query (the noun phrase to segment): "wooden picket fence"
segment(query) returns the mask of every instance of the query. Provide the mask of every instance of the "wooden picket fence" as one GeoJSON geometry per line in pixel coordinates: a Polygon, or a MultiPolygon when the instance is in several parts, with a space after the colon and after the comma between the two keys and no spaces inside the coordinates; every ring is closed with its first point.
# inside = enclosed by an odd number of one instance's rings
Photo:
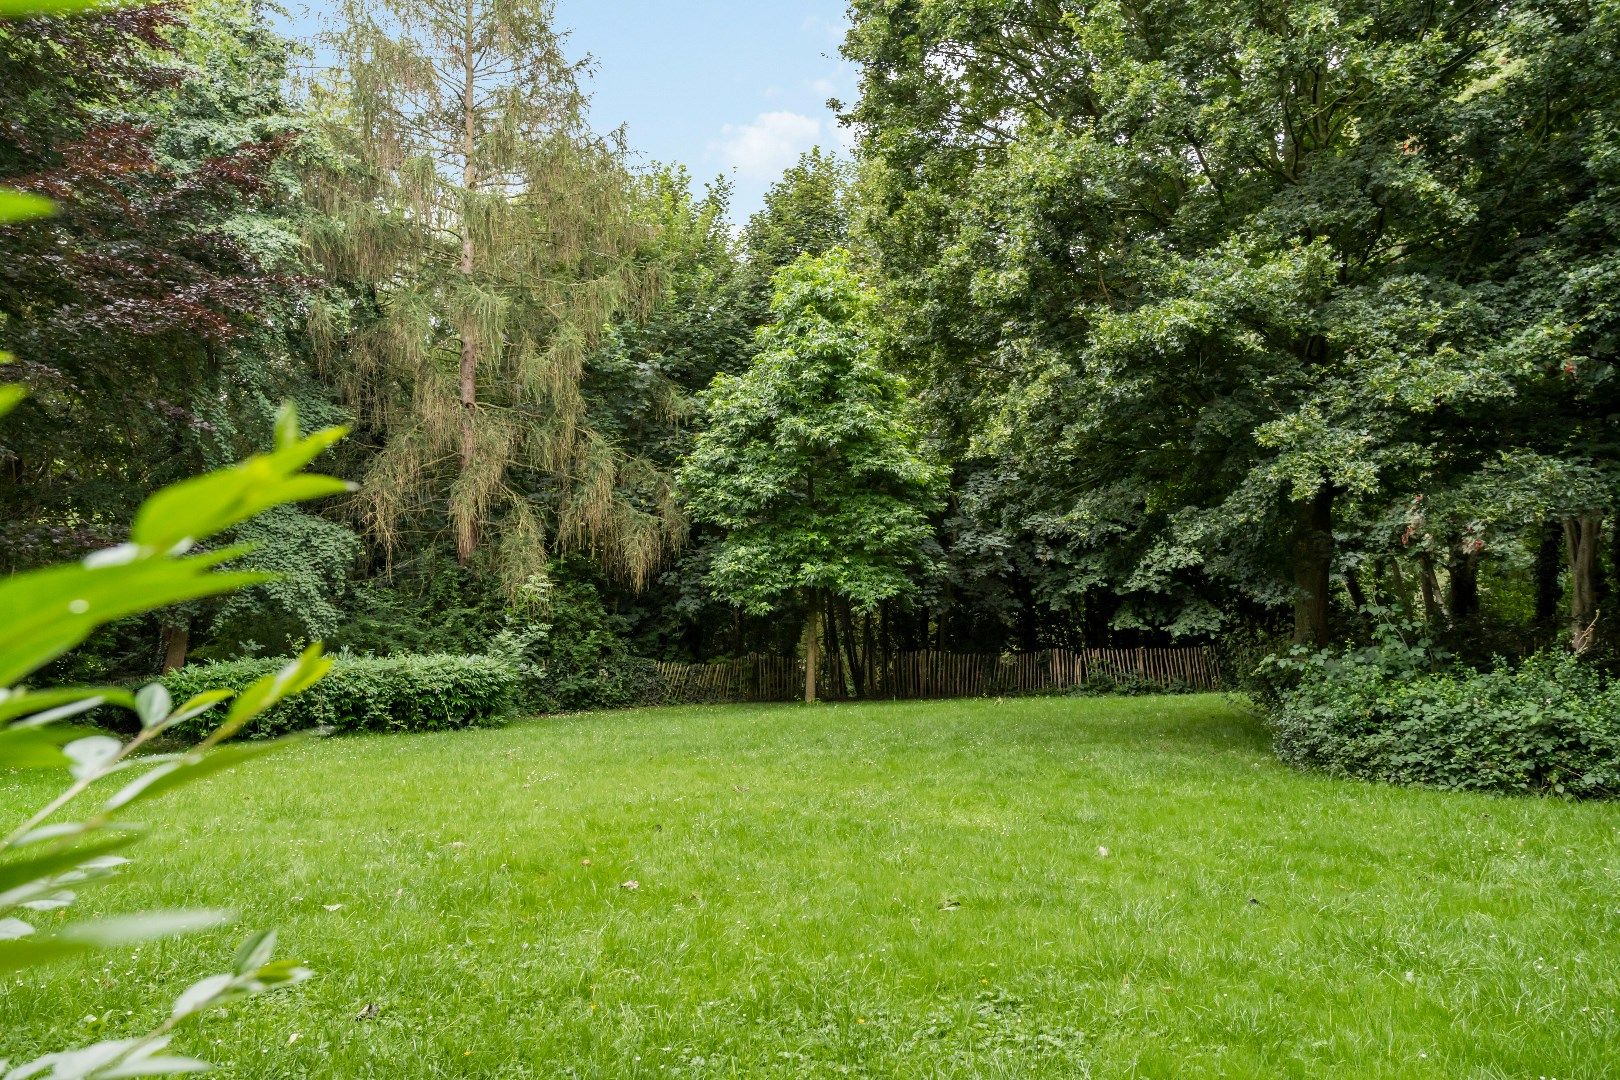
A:
{"type": "MultiPolygon", "coordinates": [[[[1164,687],[1211,690],[1219,686],[1218,663],[1209,647],[1061,649],[1015,654],[978,654],[919,651],[900,652],[865,667],[857,683],[847,664],[825,658],[818,675],[819,694],[825,698],[914,699],[992,696],[1058,692],[1106,680],[1141,682],[1164,687]]],[[[657,704],[791,701],[803,697],[804,665],[798,658],[753,654],[744,657],[700,664],[659,662],[651,700],[657,704]]]]}

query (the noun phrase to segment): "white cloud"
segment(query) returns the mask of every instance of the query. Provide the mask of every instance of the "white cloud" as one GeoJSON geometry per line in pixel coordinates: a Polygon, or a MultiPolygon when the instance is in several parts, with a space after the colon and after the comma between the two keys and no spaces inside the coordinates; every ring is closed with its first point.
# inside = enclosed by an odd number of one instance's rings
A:
{"type": "Polygon", "coordinates": [[[810,84],[812,91],[825,97],[831,97],[835,95],[837,91],[836,85],[831,79],[823,78],[818,78],[810,84]]]}
{"type": "Polygon", "coordinates": [[[726,124],[716,147],[727,167],[748,179],[773,179],[816,144],[822,131],[821,120],[789,111],[763,112],[750,123],[740,125],[726,124]]]}
{"type": "Polygon", "coordinates": [[[801,23],[801,31],[807,34],[821,39],[830,43],[839,43],[844,39],[846,26],[842,19],[827,19],[812,15],[804,17],[801,23]]]}

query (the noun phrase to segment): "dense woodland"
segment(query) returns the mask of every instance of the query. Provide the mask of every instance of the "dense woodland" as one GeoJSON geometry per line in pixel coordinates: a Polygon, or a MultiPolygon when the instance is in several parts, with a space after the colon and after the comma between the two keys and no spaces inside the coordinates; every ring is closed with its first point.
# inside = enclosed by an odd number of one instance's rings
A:
{"type": "Polygon", "coordinates": [[[60,679],[133,678],[194,660],[283,655],[316,638],[357,654],[487,651],[495,640],[599,674],[623,661],[823,650],[857,668],[893,648],[977,652],[1214,641],[1229,649],[1366,640],[1379,626],[1415,624],[1478,659],[1558,643],[1606,655],[1620,580],[1615,363],[1620,337],[1620,7],[1604,1],[1077,4],[1064,0],[854,0],[844,53],[861,71],[861,95],[840,107],[857,138],[853,159],[812,151],[782,177],[757,215],[734,225],[724,179],[703,185],[587,124],[587,73],[542,0],[345,0],[320,43],[286,41],[253,3],[201,0],[0,25],[0,183],[55,199],[59,214],[0,232],[0,333],[29,396],[0,432],[0,556],[8,573],[79,556],[123,537],[139,499],[159,486],[268,446],[278,403],[296,401],[306,426],[352,426],[323,468],[358,483],[354,495],[274,510],[228,537],[278,581],[113,625],[56,667],[60,679]]]}

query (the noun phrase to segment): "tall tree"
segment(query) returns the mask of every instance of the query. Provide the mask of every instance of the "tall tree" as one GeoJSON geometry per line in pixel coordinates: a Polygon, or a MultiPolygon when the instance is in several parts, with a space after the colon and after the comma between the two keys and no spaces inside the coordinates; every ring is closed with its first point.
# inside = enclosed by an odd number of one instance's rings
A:
{"type": "Polygon", "coordinates": [[[931,561],[931,512],[939,508],[940,469],[923,453],[902,380],[880,367],[870,333],[871,294],[859,284],[847,252],[837,249],[821,257],[803,256],[777,274],[771,323],[760,331],[758,355],[742,376],[720,375],[703,397],[706,425],[680,473],[680,488],[694,519],[723,529],[707,581],[720,596],[760,615],[795,600],[805,613],[806,701],[815,700],[821,616],[825,600],[835,597],[863,612],[913,591],[931,561]]]}
{"type": "Polygon", "coordinates": [[[802,155],[765,194],[763,207],[751,216],[743,232],[744,249],[751,267],[763,282],[768,296],[770,277],[803,254],[819,255],[846,244],[848,238],[852,194],[849,164],[817,146],[802,155]]]}
{"type": "Polygon", "coordinates": [[[462,563],[472,559],[491,523],[499,521],[495,562],[510,585],[542,569],[553,550],[590,550],[608,570],[644,582],[680,529],[666,475],[624,451],[590,425],[582,386],[587,356],[614,315],[648,304],[657,278],[645,252],[650,233],[617,143],[590,132],[579,64],[567,59],[547,0],[346,0],[332,42],[342,69],[322,94],[335,161],[320,196],[328,215],[312,234],[313,247],[336,280],[359,284],[347,312],[323,311],[316,324],[336,379],[382,439],[365,484],[367,524],[385,549],[399,546],[410,517],[425,511],[447,521],[462,563]]]}
{"type": "MultiPolygon", "coordinates": [[[[948,0],[922,5],[856,0],[847,54],[863,66],[863,98],[852,111],[866,162],[861,236],[876,256],[895,339],[966,446],[1014,466],[1040,512],[1078,551],[1113,549],[1117,576],[1096,586],[1123,594],[1171,596],[1192,577],[1213,578],[1255,604],[1292,603],[1296,641],[1321,644],[1328,637],[1336,536],[1409,500],[1478,473],[1505,449],[1526,444],[1584,466],[1598,440],[1570,432],[1609,425],[1596,402],[1558,438],[1523,422],[1508,434],[1495,422],[1559,371],[1602,379],[1608,345],[1573,318],[1577,290],[1613,293],[1599,273],[1557,282],[1542,264],[1555,229],[1600,187],[1614,80],[1597,76],[1614,52],[1606,5],[1547,0],[1511,5],[1343,0],[1277,5],[1186,0],[1147,7],[1119,0],[1079,6],[1057,0],[948,0]]],[[[1459,521],[1430,557],[1451,570],[1456,604],[1471,609],[1478,540],[1459,521]]],[[[1594,268],[1609,227],[1606,218],[1570,245],[1594,268]]]]}
{"type": "Polygon", "coordinates": [[[57,215],[0,229],[7,255],[0,267],[0,335],[20,359],[11,373],[32,391],[0,447],[0,507],[5,508],[0,561],[11,567],[70,556],[120,534],[142,493],[188,472],[225,463],[269,436],[275,401],[307,390],[306,373],[289,352],[300,296],[296,233],[290,222],[290,171],[282,164],[298,128],[282,93],[287,45],[241,2],[220,2],[118,9],[71,19],[26,20],[0,25],[0,181],[54,198],[57,215]]]}

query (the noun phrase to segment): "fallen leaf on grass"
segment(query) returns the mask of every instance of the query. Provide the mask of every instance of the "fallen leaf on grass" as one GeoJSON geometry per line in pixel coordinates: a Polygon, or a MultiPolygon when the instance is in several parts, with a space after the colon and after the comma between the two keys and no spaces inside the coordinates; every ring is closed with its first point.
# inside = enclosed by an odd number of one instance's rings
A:
{"type": "Polygon", "coordinates": [[[624,890],[634,891],[640,888],[639,881],[632,879],[621,884],[620,888],[624,890]]]}

